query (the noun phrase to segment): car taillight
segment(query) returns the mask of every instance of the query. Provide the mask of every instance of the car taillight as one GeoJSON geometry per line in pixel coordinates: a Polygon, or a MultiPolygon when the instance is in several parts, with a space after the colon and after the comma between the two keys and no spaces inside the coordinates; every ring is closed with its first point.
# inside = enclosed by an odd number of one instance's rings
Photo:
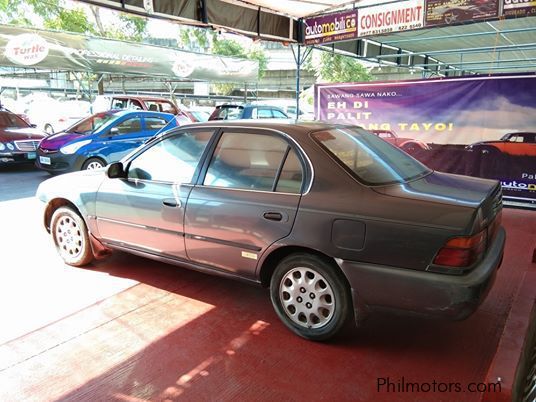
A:
{"type": "Polygon", "coordinates": [[[450,239],[439,251],[434,259],[433,263],[437,265],[460,268],[468,267],[480,259],[486,248],[486,229],[470,237],[463,236],[450,239]]]}

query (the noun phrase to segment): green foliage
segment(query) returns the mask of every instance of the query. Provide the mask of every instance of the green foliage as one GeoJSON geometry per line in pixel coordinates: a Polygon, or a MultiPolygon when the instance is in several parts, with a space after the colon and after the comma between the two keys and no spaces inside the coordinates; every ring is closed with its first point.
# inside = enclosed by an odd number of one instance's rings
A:
{"type": "Polygon", "coordinates": [[[355,59],[347,56],[332,53],[324,51],[319,51],[318,53],[314,53],[311,58],[306,64],[305,68],[314,73],[318,81],[323,82],[356,82],[371,81],[372,77],[368,71],[355,59]]]}
{"type": "Polygon", "coordinates": [[[67,8],[64,0],[0,0],[0,22],[21,26],[36,26],[35,18],[41,19],[43,27],[62,31],[96,35],[117,39],[141,41],[146,33],[147,20],[142,17],[119,14],[118,22],[110,26],[103,26],[101,21],[98,7],[92,7],[94,20],[90,19],[84,8],[67,8]]]}
{"type": "Polygon", "coordinates": [[[181,26],[180,32],[178,40],[179,45],[184,49],[192,51],[202,51],[206,52],[210,50],[212,46],[212,44],[216,39],[216,34],[214,31],[202,28],[183,26],[181,26]]]}
{"type": "Polygon", "coordinates": [[[44,24],[46,28],[70,32],[73,32],[87,34],[96,34],[95,28],[93,24],[89,22],[86,13],[81,9],[74,9],[72,10],[60,9],[57,15],[51,18],[45,19],[44,24]]]}

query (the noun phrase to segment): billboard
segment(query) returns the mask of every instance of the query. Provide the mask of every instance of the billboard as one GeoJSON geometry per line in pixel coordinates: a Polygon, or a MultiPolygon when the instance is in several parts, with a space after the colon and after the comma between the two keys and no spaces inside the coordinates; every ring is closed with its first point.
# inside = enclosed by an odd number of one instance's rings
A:
{"type": "Polygon", "coordinates": [[[409,153],[434,170],[496,179],[501,182],[506,199],[536,204],[536,74],[525,74],[385,82],[334,84],[320,84],[315,87],[315,113],[317,119],[340,123],[347,123],[362,126],[409,153]]]}
{"type": "Polygon", "coordinates": [[[394,3],[363,8],[360,8],[358,12],[358,36],[362,37],[422,28],[424,27],[424,0],[410,0],[402,2],[394,3]]]}
{"type": "Polygon", "coordinates": [[[536,0],[503,0],[503,15],[506,17],[519,17],[536,16],[536,0]]]}
{"type": "Polygon", "coordinates": [[[304,43],[308,45],[313,44],[322,44],[353,39],[357,37],[357,11],[355,10],[337,13],[304,19],[304,33],[305,31],[304,43]]]}
{"type": "Polygon", "coordinates": [[[499,16],[499,7],[498,0],[427,0],[426,5],[426,26],[445,25],[453,24],[470,21],[475,21],[495,18],[499,16]]]}
{"type": "Polygon", "coordinates": [[[241,82],[255,82],[258,78],[258,61],[196,53],[155,46],[73,34],[0,25],[0,66],[28,68],[28,67],[61,70],[124,74],[146,75],[176,79],[207,80],[241,82]]]}

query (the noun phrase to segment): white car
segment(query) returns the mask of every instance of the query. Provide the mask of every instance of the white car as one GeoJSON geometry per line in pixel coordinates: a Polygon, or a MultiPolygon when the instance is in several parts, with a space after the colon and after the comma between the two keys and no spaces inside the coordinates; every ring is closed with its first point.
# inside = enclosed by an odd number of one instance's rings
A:
{"type": "Polygon", "coordinates": [[[28,117],[31,123],[36,125],[39,128],[49,134],[60,132],[75,124],[80,120],[91,115],[91,103],[84,101],[78,101],[74,100],[60,101],[51,98],[47,100],[37,100],[30,103],[25,113],[28,117]]]}

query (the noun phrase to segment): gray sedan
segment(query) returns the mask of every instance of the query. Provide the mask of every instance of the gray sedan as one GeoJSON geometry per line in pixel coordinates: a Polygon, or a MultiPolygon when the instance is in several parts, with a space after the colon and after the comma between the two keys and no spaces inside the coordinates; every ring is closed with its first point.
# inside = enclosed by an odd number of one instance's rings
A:
{"type": "Polygon", "coordinates": [[[245,121],[229,122],[216,121],[174,129],[154,138],[121,161],[100,170],[71,173],[46,180],[36,194],[46,204],[44,223],[59,253],[67,264],[81,267],[107,255],[113,250],[120,250],[208,273],[239,279],[269,287],[275,311],[286,326],[300,336],[313,340],[324,340],[336,334],[348,319],[358,322],[374,309],[387,309],[455,319],[465,318],[477,308],[491,287],[503,255],[505,232],[501,225],[501,191],[499,182],[432,171],[399,149],[361,128],[320,123],[262,122],[245,121]]]}

